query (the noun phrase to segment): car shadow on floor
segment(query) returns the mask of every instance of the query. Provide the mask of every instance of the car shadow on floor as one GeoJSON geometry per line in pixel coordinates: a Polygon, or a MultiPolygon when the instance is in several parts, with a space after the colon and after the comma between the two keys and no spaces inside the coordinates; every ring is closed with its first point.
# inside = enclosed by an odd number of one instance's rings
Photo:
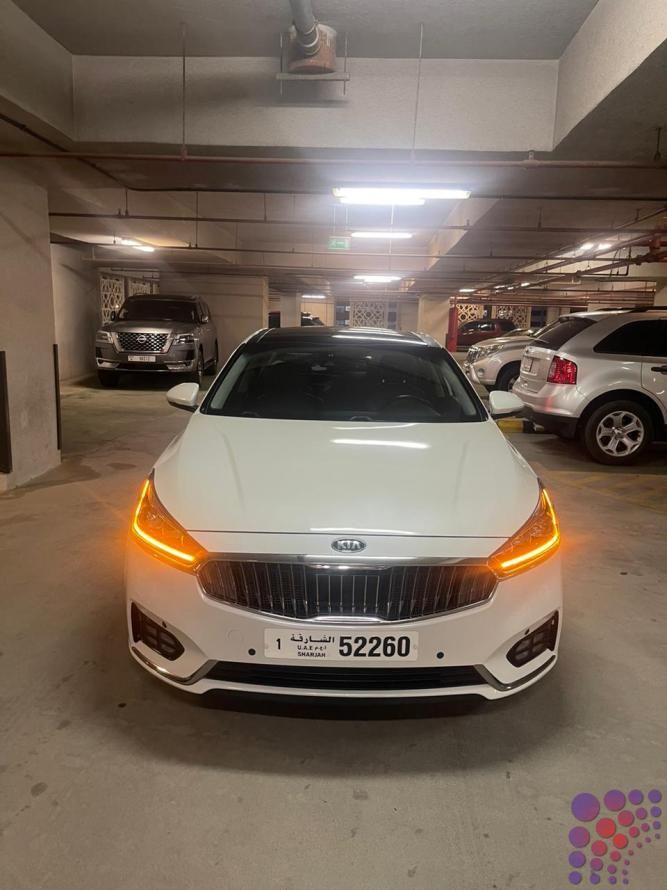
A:
{"type": "Polygon", "coordinates": [[[149,759],[246,772],[318,775],[453,772],[519,761],[537,748],[551,749],[556,758],[560,738],[571,719],[565,681],[558,667],[539,683],[510,699],[469,707],[469,703],[446,701],[381,706],[358,703],[299,702],[219,696],[207,701],[164,685],[141,669],[131,658],[125,647],[122,609],[105,620],[97,613],[98,626],[90,629],[97,639],[98,654],[93,665],[88,665],[77,683],[81,721],[94,721],[106,736],[149,759]]]}

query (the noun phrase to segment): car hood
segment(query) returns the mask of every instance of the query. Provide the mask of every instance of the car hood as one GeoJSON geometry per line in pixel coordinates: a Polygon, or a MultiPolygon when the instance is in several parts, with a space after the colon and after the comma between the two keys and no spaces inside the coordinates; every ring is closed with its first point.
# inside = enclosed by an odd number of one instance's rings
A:
{"type": "Polygon", "coordinates": [[[279,533],[356,532],[446,537],[510,537],[528,518],[538,502],[538,482],[533,472],[492,421],[451,424],[379,423],[375,424],[220,417],[195,413],[184,433],[169,446],[155,466],[156,494],[173,517],[188,531],[279,533]]]}
{"type": "Polygon", "coordinates": [[[508,347],[515,346],[520,347],[534,342],[534,338],[525,336],[515,336],[513,337],[502,337],[494,338],[479,342],[479,344],[475,344],[480,348],[484,348],[492,346],[508,347]]]}
{"type": "Polygon", "coordinates": [[[177,331],[190,333],[194,331],[197,326],[195,322],[186,322],[163,320],[149,320],[145,321],[118,321],[105,325],[104,329],[113,333],[126,332],[142,332],[155,331],[166,332],[177,331]]]}

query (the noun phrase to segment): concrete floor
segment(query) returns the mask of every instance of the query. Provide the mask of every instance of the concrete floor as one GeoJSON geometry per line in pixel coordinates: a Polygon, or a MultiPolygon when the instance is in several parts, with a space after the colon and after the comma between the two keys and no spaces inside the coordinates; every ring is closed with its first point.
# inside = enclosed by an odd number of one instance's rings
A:
{"type": "MultiPolygon", "coordinates": [[[[380,888],[384,890],[563,890],[568,884],[569,801],[577,792],[656,787],[667,790],[665,537],[667,532],[667,464],[664,451],[655,451],[642,467],[612,471],[591,463],[572,445],[547,436],[512,436],[552,490],[564,525],[566,620],[560,665],[543,682],[513,699],[461,715],[442,709],[370,720],[293,716],[206,708],[159,685],[130,660],[126,650],[123,604],[123,548],[128,519],[140,482],[159,452],[188,419],[166,405],[163,391],[133,387],[111,392],[79,385],[64,390],[65,459],[62,468],[0,500],[0,560],[3,593],[0,652],[0,889],[5,890],[228,890],[305,890],[309,888],[380,888]]],[[[645,890],[664,890],[667,839],[633,859],[632,885],[645,890]]]]}

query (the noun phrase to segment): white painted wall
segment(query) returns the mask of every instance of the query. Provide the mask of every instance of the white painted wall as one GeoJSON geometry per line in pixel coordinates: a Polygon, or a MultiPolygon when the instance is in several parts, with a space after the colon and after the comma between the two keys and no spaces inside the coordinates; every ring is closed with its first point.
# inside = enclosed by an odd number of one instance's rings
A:
{"type": "Polygon", "coordinates": [[[208,304],[217,328],[220,360],[224,361],[244,339],[258,329],[268,326],[268,279],[261,277],[218,275],[207,275],[167,273],[162,272],[160,278],[160,292],[165,293],[177,293],[201,296],[208,304]]]}
{"type": "Polygon", "coordinates": [[[399,330],[403,332],[418,331],[418,311],[419,307],[417,302],[402,302],[398,304],[399,330]]]}
{"type": "Polygon", "coordinates": [[[67,135],[73,135],[73,98],[72,55],[36,24],[10,0],[0,0],[0,96],[43,120],[67,135]]]}
{"type": "Polygon", "coordinates": [[[11,168],[0,164],[0,244],[2,260],[0,264],[0,351],[6,352],[13,465],[12,474],[0,474],[0,491],[22,484],[56,466],[61,458],[57,448],[55,382],[53,351],[55,337],[47,195],[43,188],[21,180],[11,168]]]}
{"type": "MultiPolygon", "coordinates": [[[[349,59],[351,79],[346,100],[341,102],[341,84],[287,84],[282,100],[275,80],[276,60],[271,58],[195,58],[188,60],[188,141],[192,144],[405,149],[411,147],[417,82],[417,61],[409,59],[349,59]]],[[[556,61],[424,60],[416,148],[427,149],[518,151],[551,149],[558,66],[556,61]]],[[[178,143],[181,137],[181,61],[176,58],[155,58],[79,56],[74,58],[76,132],[80,140],[109,142],[178,143]]]]}
{"type": "Polygon", "coordinates": [[[95,334],[100,322],[100,304],[98,275],[86,261],[86,255],[79,250],[61,245],[51,245],[54,311],[56,339],[59,349],[60,380],[64,382],[84,377],[95,372],[95,334]]]}
{"type": "MultiPolygon", "coordinates": [[[[600,0],[573,39],[560,60],[554,142],[555,146],[611,92],[624,80],[657,48],[667,39],[667,0],[600,0]]],[[[657,103],[662,98],[656,95],[657,103]]]]}

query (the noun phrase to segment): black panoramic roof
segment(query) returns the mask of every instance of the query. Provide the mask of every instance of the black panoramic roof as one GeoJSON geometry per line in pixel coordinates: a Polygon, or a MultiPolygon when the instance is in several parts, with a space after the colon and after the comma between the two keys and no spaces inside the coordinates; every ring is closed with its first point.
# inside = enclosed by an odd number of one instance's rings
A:
{"type": "Polygon", "coordinates": [[[385,329],[375,328],[358,328],[315,326],[304,326],[302,327],[292,327],[276,328],[260,331],[251,338],[250,343],[261,343],[280,345],[293,344],[297,343],[319,345],[344,341],[361,343],[365,341],[382,342],[393,344],[413,345],[418,344],[424,345],[425,340],[416,333],[403,333],[385,329]]]}

